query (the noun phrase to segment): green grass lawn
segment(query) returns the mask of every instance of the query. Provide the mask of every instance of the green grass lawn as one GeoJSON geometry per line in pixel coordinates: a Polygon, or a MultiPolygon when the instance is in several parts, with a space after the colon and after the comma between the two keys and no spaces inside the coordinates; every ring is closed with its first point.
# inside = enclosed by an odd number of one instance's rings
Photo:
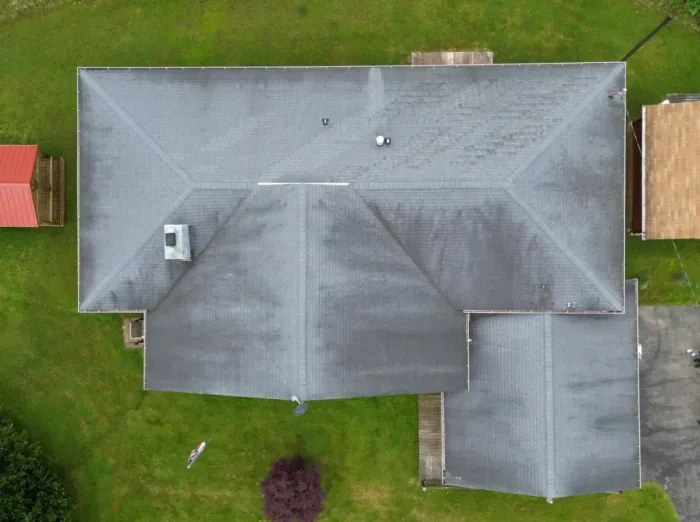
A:
{"type": "MultiPolygon", "coordinates": [[[[292,418],[289,403],[141,391],[143,358],[140,352],[126,352],[120,345],[118,316],[77,314],[75,198],[76,140],[76,65],[226,65],[383,64],[407,63],[410,50],[490,48],[499,62],[618,60],[664,16],[629,0],[507,1],[404,0],[300,1],[137,2],[107,1],[63,6],[0,24],[0,142],[38,142],[47,152],[65,155],[68,174],[68,225],[63,229],[1,230],[0,238],[0,403],[15,421],[43,443],[53,462],[71,479],[79,503],[78,521],[261,520],[259,483],[273,459],[301,452],[320,460],[328,496],[325,520],[478,521],[670,521],[676,518],[662,490],[654,485],[620,495],[601,495],[557,501],[550,506],[540,499],[472,491],[421,491],[417,485],[417,402],[415,396],[314,403],[306,417],[292,418]],[[192,471],[184,468],[189,450],[217,429],[217,436],[192,471]]],[[[630,61],[628,70],[629,108],[636,116],[642,103],[656,103],[666,91],[697,91],[700,58],[698,34],[674,21],[630,61]]],[[[689,302],[690,290],[677,282],[678,262],[671,243],[628,243],[628,272],[648,274],[642,297],[646,302],[689,302]]],[[[700,284],[700,246],[693,242],[676,242],[693,280],[700,284]]]]}
{"type": "Polygon", "coordinates": [[[628,277],[635,277],[639,280],[640,290],[640,299],[643,304],[686,305],[696,305],[700,299],[700,241],[696,240],[656,241],[642,241],[639,237],[628,238],[627,245],[627,260],[626,269],[628,277]]]}

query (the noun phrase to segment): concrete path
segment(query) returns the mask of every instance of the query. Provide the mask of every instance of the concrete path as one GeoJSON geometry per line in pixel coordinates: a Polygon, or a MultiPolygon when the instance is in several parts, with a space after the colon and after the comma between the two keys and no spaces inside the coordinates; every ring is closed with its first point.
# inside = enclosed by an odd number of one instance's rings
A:
{"type": "Polygon", "coordinates": [[[643,357],[640,363],[640,398],[641,418],[642,480],[656,482],[662,485],[670,496],[682,521],[700,521],[700,368],[695,368],[686,350],[700,348],[700,307],[640,307],[639,315],[640,341],[643,347],[643,357]]]}

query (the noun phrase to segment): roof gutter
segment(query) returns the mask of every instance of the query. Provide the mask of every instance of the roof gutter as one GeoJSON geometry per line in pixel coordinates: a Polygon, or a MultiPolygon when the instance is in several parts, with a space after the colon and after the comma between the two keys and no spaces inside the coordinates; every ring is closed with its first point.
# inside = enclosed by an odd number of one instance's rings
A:
{"type": "Polygon", "coordinates": [[[77,274],[77,301],[78,312],[81,313],[80,292],[80,124],[80,67],[76,67],[76,134],[77,138],[76,143],[76,190],[77,194],[76,209],[77,241],[77,250],[76,248],[77,262],[76,266],[77,274]]]}
{"type": "Polygon", "coordinates": [[[646,169],[646,148],[645,144],[646,128],[646,104],[642,108],[642,120],[641,143],[641,181],[642,195],[641,199],[642,209],[641,235],[643,240],[646,240],[646,176],[647,178],[646,169]]]}
{"type": "Polygon", "coordinates": [[[643,348],[640,343],[639,334],[639,305],[638,284],[638,280],[634,279],[635,292],[634,293],[636,314],[635,318],[637,353],[637,414],[638,446],[638,457],[639,479],[639,487],[641,490],[642,484],[641,440],[641,416],[640,393],[640,361],[643,354],[643,348]]]}
{"type": "Polygon", "coordinates": [[[445,486],[445,472],[446,468],[445,461],[445,402],[445,396],[444,392],[440,392],[440,406],[441,410],[440,415],[441,427],[440,425],[441,447],[442,473],[441,476],[441,485],[445,486]]]}

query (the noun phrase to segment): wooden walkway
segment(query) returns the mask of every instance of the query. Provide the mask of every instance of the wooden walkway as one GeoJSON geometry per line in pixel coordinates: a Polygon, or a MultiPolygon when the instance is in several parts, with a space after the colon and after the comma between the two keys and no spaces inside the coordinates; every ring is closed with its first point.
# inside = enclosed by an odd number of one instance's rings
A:
{"type": "Polygon", "coordinates": [[[442,484],[443,472],[444,439],[443,426],[443,395],[440,393],[419,395],[418,409],[419,431],[419,477],[422,484],[442,484]]]}
{"type": "Polygon", "coordinates": [[[493,64],[493,51],[453,51],[451,52],[411,52],[411,65],[468,65],[493,64]]]}
{"type": "MultiPolygon", "coordinates": [[[[418,411],[419,431],[419,477],[422,484],[427,485],[435,485],[442,484],[444,467],[444,450],[443,393],[419,395],[418,411]]],[[[412,52],[411,57],[411,65],[460,65],[493,64],[493,51],[480,51],[478,52],[412,52]]],[[[466,336],[469,340],[469,317],[466,316],[466,336]]],[[[467,382],[467,389],[469,389],[469,376],[467,382]]]]}

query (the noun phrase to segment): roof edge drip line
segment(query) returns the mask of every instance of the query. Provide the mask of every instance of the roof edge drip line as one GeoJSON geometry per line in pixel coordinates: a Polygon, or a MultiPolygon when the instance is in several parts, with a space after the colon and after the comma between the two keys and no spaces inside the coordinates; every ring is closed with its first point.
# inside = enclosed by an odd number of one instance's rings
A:
{"type": "Polygon", "coordinates": [[[349,182],[257,182],[257,186],[266,186],[301,185],[311,185],[334,186],[349,186],[349,182]]]}
{"type": "Polygon", "coordinates": [[[430,68],[450,68],[470,66],[475,67],[504,68],[517,68],[525,66],[552,67],[601,65],[617,65],[625,63],[620,61],[590,61],[584,62],[573,61],[569,62],[541,62],[515,63],[471,64],[458,65],[446,64],[417,65],[411,64],[375,65],[368,64],[362,65],[302,65],[294,66],[290,65],[264,66],[78,66],[77,71],[104,70],[207,70],[264,70],[268,69],[297,70],[346,69],[365,69],[372,68],[395,69],[430,68]]]}

